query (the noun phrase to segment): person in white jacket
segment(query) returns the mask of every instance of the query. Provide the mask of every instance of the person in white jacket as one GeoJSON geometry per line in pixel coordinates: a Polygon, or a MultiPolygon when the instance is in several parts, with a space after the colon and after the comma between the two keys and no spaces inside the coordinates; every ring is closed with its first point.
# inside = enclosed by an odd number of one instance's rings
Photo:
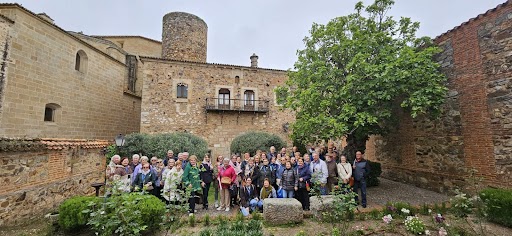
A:
{"type": "Polygon", "coordinates": [[[319,158],[319,156],[318,152],[314,152],[316,153],[313,153],[313,160],[310,164],[310,169],[312,177],[312,183],[315,184],[320,184],[319,188],[321,196],[322,195],[326,195],[327,193],[327,189],[326,187],[328,175],[328,171],[327,166],[325,162],[319,158]]]}
{"type": "Polygon", "coordinates": [[[337,164],[337,168],[340,180],[345,185],[342,187],[346,188],[349,183],[350,179],[352,176],[352,168],[351,164],[347,162],[347,159],[345,155],[342,155],[340,158],[340,163],[337,164]]]}
{"type": "Polygon", "coordinates": [[[163,192],[163,197],[167,200],[167,204],[178,201],[181,201],[180,189],[180,185],[182,181],[183,170],[182,168],[181,161],[176,161],[176,162],[173,168],[168,172],[166,177],[165,180],[163,192]]]}

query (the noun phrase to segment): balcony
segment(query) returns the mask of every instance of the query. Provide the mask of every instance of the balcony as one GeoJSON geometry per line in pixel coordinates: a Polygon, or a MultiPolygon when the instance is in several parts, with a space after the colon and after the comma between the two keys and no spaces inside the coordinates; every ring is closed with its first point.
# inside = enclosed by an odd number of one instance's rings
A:
{"type": "Polygon", "coordinates": [[[242,112],[265,113],[269,112],[269,100],[253,100],[237,99],[215,98],[206,98],[206,105],[205,107],[207,112],[212,111],[217,111],[224,112],[229,111],[242,112]]]}

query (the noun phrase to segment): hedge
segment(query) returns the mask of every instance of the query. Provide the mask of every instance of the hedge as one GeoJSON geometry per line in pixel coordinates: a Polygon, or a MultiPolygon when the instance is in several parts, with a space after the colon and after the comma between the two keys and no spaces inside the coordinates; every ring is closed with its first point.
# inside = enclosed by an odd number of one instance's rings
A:
{"type": "Polygon", "coordinates": [[[89,208],[90,202],[99,203],[100,198],[92,196],[76,196],[68,199],[63,202],[59,207],[59,212],[58,223],[61,228],[66,231],[75,231],[85,227],[87,223],[89,218],[89,214],[81,212],[89,208]]]}
{"type": "Polygon", "coordinates": [[[512,190],[500,189],[492,189],[488,188],[490,189],[485,189],[480,192],[480,197],[484,202],[486,206],[487,219],[492,222],[508,227],[512,227],[512,190]]]}
{"type": "Polygon", "coordinates": [[[165,158],[168,150],[173,150],[175,154],[181,152],[189,152],[190,155],[195,155],[201,158],[208,152],[208,144],[204,139],[189,133],[176,133],[154,134],[133,133],[135,134],[130,134],[125,137],[125,146],[121,148],[121,154],[124,156],[130,156],[136,153],[144,155],[149,157],[156,156],[161,158],[165,158]]]}
{"type": "Polygon", "coordinates": [[[367,180],[367,186],[378,186],[380,183],[379,179],[377,178],[381,176],[382,171],[381,167],[381,163],[368,161],[370,167],[370,171],[371,170],[367,180]]]}
{"type": "Polygon", "coordinates": [[[251,154],[251,156],[255,155],[257,150],[268,151],[271,146],[275,147],[277,151],[286,146],[286,142],[284,141],[278,136],[274,134],[263,132],[249,132],[238,136],[232,141],[230,149],[232,153],[237,153],[242,154],[247,152],[251,154]]]}

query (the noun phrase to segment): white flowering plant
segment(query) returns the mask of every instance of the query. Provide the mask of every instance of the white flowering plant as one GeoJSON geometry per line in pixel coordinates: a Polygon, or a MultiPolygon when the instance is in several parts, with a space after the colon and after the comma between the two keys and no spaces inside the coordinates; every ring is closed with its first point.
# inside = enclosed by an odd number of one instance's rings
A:
{"type": "Polygon", "coordinates": [[[389,215],[386,215],[382,218],[383,220],[386,224],[390,224],[393,219],[391,215],[392,214],[387,214],[389,215]]]}
{"type": "Polygon", "coordinates": [[[406,230],[412,233],[417,235],[421,235],[425,233],[426,229],[426,228],[425,224],[417,217],[415,216],[408,216],[404,222],[404,223],[406,230]]]}
{"type": "Polygon", "coordinates": [[[469,197],[464,193],[457,189],[455,191],[456,195],[454,198],[450,199],[451,206],[451,210],[454,215],[461,218],[466,217],[472,212],[473,204],[473,203],[469,197]]]}

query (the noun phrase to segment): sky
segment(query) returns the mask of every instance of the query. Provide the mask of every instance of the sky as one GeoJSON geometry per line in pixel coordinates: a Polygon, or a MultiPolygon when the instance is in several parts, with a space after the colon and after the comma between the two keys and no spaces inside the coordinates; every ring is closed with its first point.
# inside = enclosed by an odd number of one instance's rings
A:
{"type": "MultiPolygon", "coordinates": [[[[286,70],[292,68],[297,58],[296,51],[304,48],[303,39],[308,35],[313,23],[326,24],[330,19],[352,13],[357,0],[258,0],[254,1],[244,0],[84,0],[14,0],[35,13],[45,12],[63,29],[91,35],[138,35],[161,41],[162,17],[167,13],[177,11],[187,12],[199,16],[208,24],[208,41],[207,62],[250,66],[250,56],[255,52],[259,57],[259,67],[286,70]]],[[[428,36],[433,38],[490,9],[491,9],[507,0],[395,0],[395,4],[388,14],[395,17],[408,17],[421,23],[417,36],[428,36]]],[[[362,0],[367,6],[374,0],[362,0]]]]}

